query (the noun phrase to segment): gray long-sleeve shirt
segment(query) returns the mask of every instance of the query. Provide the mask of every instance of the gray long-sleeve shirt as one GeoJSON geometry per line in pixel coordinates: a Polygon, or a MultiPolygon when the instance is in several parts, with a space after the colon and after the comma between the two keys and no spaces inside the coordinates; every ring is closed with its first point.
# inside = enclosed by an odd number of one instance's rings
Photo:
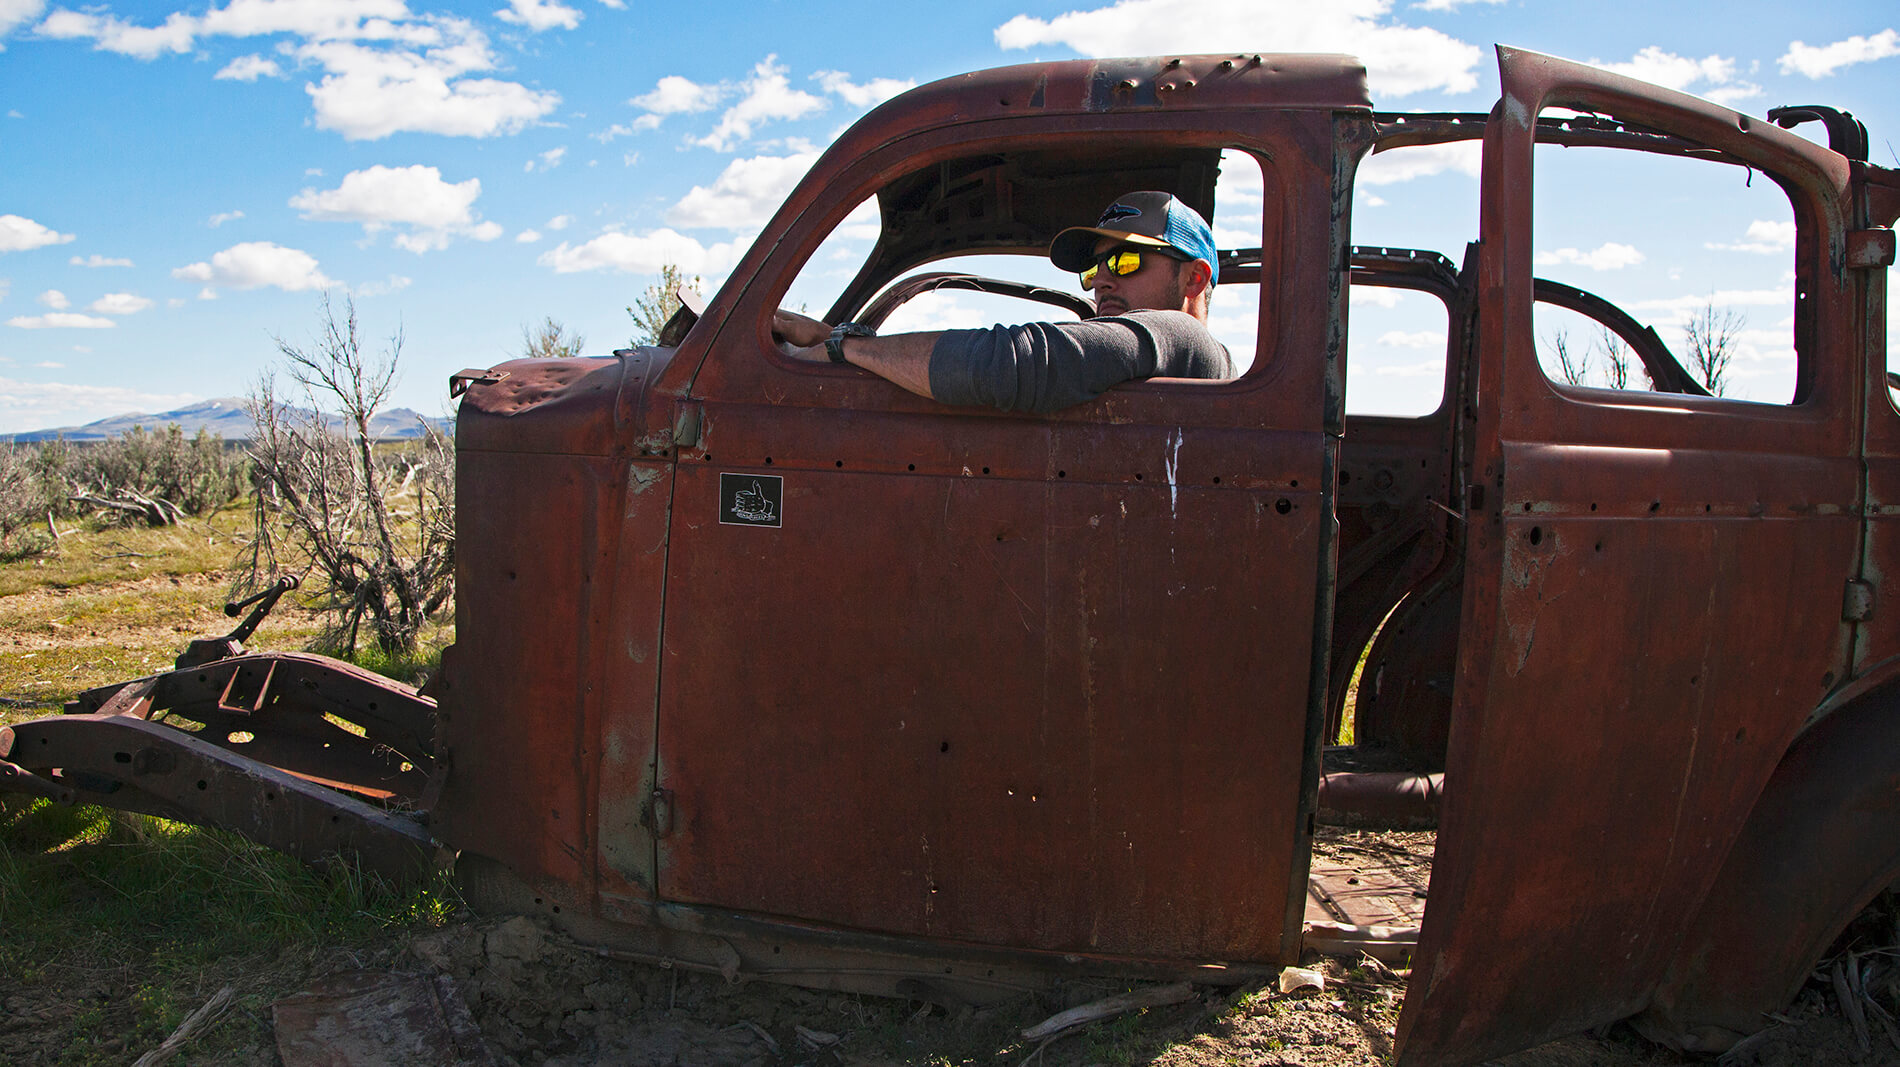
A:
{"type": "Polygon", "coordinates": [[[1197,318],[1180,311],[1136,310],[1117,316],[1074,322],[1026,324],[944,332],[933,347],[929,369],[930,389],[937,400],[946,404],[1045,413],[1092,399],[1120,382],[1149,377],[1232,378],[1232,357],[1197,318]]]}

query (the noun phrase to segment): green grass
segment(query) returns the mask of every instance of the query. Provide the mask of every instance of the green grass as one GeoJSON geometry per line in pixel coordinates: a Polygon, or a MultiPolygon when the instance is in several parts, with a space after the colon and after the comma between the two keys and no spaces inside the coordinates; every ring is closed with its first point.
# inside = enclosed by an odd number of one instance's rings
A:
{"type": "MultiPolygon", "coordinates": [[[[212,1030],[195,1039],[177,1063],[248,1062],[271,1044],[269,1003],[300,988],[321,960],[334,969],[337,952],[368,966],[397,951],[394,930],[440,924],[460,903],[447,881],[401,891],[346,865],[316,871],[236,835],[98,807],[72,807],[0,794],[0,1000],[21,995],[26,1009],[53,1020],[25,1031],[0,1034],[0,1062],[40,1062],[62,1065],[125,1064],[153,1048],[225,983],[237,986],[239,1004],[212,1030]],[[17,1043],[43,1031],[52,1035],[43,1047],[17,1043]]],[[[191,637],[224,634],[235,624],[221,613],[230,568],[251,528],[245,501],[175,528],[64,528],[57,554],[0,562],[0,724],[51,714],[82,689],[165,670],[191,637]]],[[[246,644],[255,649],[304,649],[319,631],[320,619],[305,606],[285,599],[246,644]]],[[[361,656],[362,665],[410,680],[433,669],[453,628],[432,630],[414,657],[361,656]]]]}
{"type": "Polygon", "coordinates": [[[348,866],[319,871],[229,834],[133,814],[39,800],[0,808],[0,931],[0,989],[31,990],[33,1001],[79,1006],[54,1064],[124,1063],[159,1042],[222,984],[239,983],[238,1022],[205,1037],[201,1051],[259,1046],[269,1002],[296,990],[308,969],[297,964],[327,944],[367,953],[388,942],[391,929],[440,924],[458,904],[446,882],[402,891],[348,866]]]}

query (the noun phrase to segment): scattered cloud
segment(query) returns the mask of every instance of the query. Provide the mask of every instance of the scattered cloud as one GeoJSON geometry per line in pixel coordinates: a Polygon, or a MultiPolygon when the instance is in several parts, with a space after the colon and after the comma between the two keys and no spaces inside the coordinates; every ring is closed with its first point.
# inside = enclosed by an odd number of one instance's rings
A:
{"type": "Polygon", "coordinates": [[[227,222],[233,221],[246,217],[242,210],[233,210],[212,215],[208,220],[208,226],[216,228],[227,222]]]}
{"type": "Polygon", "coordinates": [[[1375,153],[1360,164],[1356,182],[1361,185],[1388,185],[1447,172],[1461,173],[1473,178],[1479,177],[1481,162],[1481,143],[1475,140],[1431,145],[1408,146],[1375,153]]]}
{"type": "Polygon", "coordinates": [[[1755,290],[1718,290],[1704,294],[1652,299],[1634,302],[1626,306],[1629,310],[1666,313],[1672,323],[1686,322],[1691,316],[1709,306],[1719,309],[1758,306],[1779,307],[1785,309],[1794,307],[1794,295],[1792,289],[1759,289],[1755,290]]]}
{"type": "Polygon", "coordinates": [[[566,229],[572,222],[574,218],[570,215],[562,214],[549,219],[545,224],[548,229],[555,231],[560,231],[566,229]]]}
{"type": "Polygon", "coordinates": [[[74,328],[89,329],[110,328],[116,325],[114,320],[72,312],[52,312],[39,316],[19,316],[7,320],[7,325],[22,329],[41,329],[74,328]]]}
{"type": "Polygon", "coordinates": [[[134,267],[133,261],[128,258],[110,258],[95,253],[87,257],[74,256],[69,259],[69,265],[91,268],[120,267],[134,267]]]}
{"type": "Polygon", "coordinates": [[[916,81],[887,78],[875,78],[861,85],[851,82],[848,74],[840,71],[820,71],[811,76],[825,91],[838,96],[854,106],[861,108],[869,108],[916,86],[916,81]]]}
{"type": "MultiPolygon", "coordinates": [[[[38,369],[62,369],[66,366],[64,363],[48,360],[44,360],[30,365],[38,369]]],[[[86,352],[91,352],[90,348],[86,346],[73,346],[75,351],[86,352]]]]}
{"type": "Polygon", "coordinates": [[[1484,56],[1479,48],[1434,29],[1404,25],[1390,18],[1391,0],[1341,0],[1323,5],[1291,0],[1119,0],[1106,6],[1068,12],[1048,19],[1019,14],[993,31],[997,45],[1008,51],[1060,44],[1090,58],[1182,52],[1229,52],[1237,41],[1246,41],[1250,50],[1281,52],[1342,52],[1357,55],[1367,64],[1369,85],[1378,96],[1401,96],[1430,89],[1459,94],[1478,88],[1475,71],[1484,56]]]}
{"type": "Polygon", "coordinates": [[[711,186],[695,186],[666,214],[665,221],[671,225],[686,228],[721,228],[729,230],[753,230],[762,226],[815,161],[818,153],[811,151],[788,156],[761,156],[734,160],[726,166],[711,186]]]}
{"type": "MultiPolygon", "coordinates": [[[[631,135],[639,131],[634,125],[624,124],[612,124],[607,129],[588,134],[588,136],[602,144],[608,143],[618,137],[631,135]]],[[[652,125],[644,128],[651,128],[658,125],[657,116],[646,116],[657,119],[652,125]]]]}
{"type": "MultiPolygon", "coordinates": [[[[45,7],[45,0],[0,0],[0,39],[4,39],[15,29],[39,17],[45,7]]],[[[10,116],[17,117],[18,112],[10,112],[10,116]]],[[[4,51],[4,45],[0,43],[0,51],[4,51]]]]}
{"type": "Polygon", "coordinates": [[[541,32],[558,27],[569,30],[576,29],[583,16],[578,10],[564,5],[557,0],[510,0],[509,6],[495,12],[495,16],[502,21],[526,27],[533,32],[541,32]]]}
{"type": "Polygon", "coordinates": [[[1471,3],[1502,4],[1509,0],[1421,0],[1411,6],[1420,10],[1440,12],[1449,12],[1471,3]]]}
{"type": "Polygon", "coordinates": [[[385,50],[347,42],[308,43],[295,52],[299,58],[320,64],[327,72],[318,84],[305,86],[315,108],[317,128],[337,131],[349,140],[377,140],[398,132],[421,132],[481,138],[516,132],[553,111],[561,102],[558,93],[532,90],[516,82],[463,76],[496,66],[485,35],[459,20],[442,20],[454,39],[428,51],[385,50]]]}
{"type": "Polygon", "coordinates": [[[172,271],[173,278],[205,283],[200,299],[214,299],[218,288],[249,290],[266,287],[274,287],[290,292],[327,288],[335,283],[320,272],[317,259],[302,250],[280,246],[271,242],[247,242],[235,245],[213,255],[210,260],[190,264],[172,271]]]}
{"type": "Polygon", "coordinates": [[[63,292],[55,289],[48,289],[39,294],[35,300],[42,305],[57,310],[62,310],[70,306],[70,301],[63,292]]]}
{"type": "MultiPolygon", "coordinates": [[[[248,37],[286,33],[302,40],[280,46],[282,54],[323,70],[321,81],[306,86],[318,128],[336,131],[351,140],[376,140],[398,132],[423,132],[454,136],[486,137],[515,132],[555,110],[560,95],[500,79],[469,76],[496,69],[498,61],[487,36],[468,19],[445,15],[412,13],[404,0],[232,0],[197,17],[175,12],[157,26],[140,26],[99,11],[56,10],[35,27],[44,38],[93,40],[94,48],[149,60],[167,53],[188,54],[199,36],[248,37]]],[[[515,0],[509,11],[521,24],[580,17],[556,0],[515,0]]],[[[233,61],[213,76],[244,81],[282,72],[275,61],[252,55],[233,61]]]]}
{"type": "Polygon", "coordinates": [[[1585,252],[1575,248],[1563,248],[1538,252],[1534,257],[1535,264],[1541,266],[1568,264],[1579,265],[1595,271],[1603,271],[1619,269],[1644,262],[1645,256],[1633,246],[1612,242],[1607,242],[1594,250],[1585,252]]]}
{"type": "Polygon", "coordinates": [[[0,253],[31,250],[50,245],[68,243],[75,239],[75,235],[59,233],[31,219],[11,214],[0,215],[0,253]]]}
{"type": "Polygon", "coordinates": [[[1732,244],[1709,242],[1704,246],[1711,250],[1766,254],[1777,254],[1791,252],[1796,244],[1797,229],[1794,221],[1753,220],[1748,226],[1743,240],[1732,244]]]}
{"type": "Polygon", "coordinates": [[[149,308],[155,304],[152,300],[127,292],[105,294],[88,306],[91,311],[106,315],[130,315],[149,308]]]}
{"type": "Polygon", "coordinates": [[[730,269],[744,249],[744,242],[734,241],[707,246],[670,228],[662,228],[645,235],[608,232],[582,244],[571,247],[566,241],[539,256],[536,262],[561,274],[611,269],[622,273],[657,274],[665,264],[671,264],[688,273],[712,276],[730,269]]]}
{"type": "Polygon", "coordinates": [[[123,387],[92,384],[23,381],[0,377],[0,433],[19,432],[55,426],[80,424],[130,411],[169,411],[205,398],[193,394],[156,394],[123,387]]]}
{"type": "Polygon", "coordinates": [[[37,35],[55,39],[93,39],[95,50],[113,52],[149,61],[167,52],[183,54],[191,51],[199,26],[198,20],[182,13],[172,13],[160,26],[142,27],[110,15],[57,9],[36,27],[37,35]]]}
{"type": "Polygon", "coordinates": [[[1843,67],[1900,55],[1900,32],[1889,28],[1871,36],[1855,36],[1823,46],[1810,46],[1800,41],[1791,42],[1787,53],[1780,57],[1779,66],[1782,73],[1800,73],[1812,79],[1827,77],[1843,67]]]}
{"type": "Polygon", "coordinates": [[[750,138],[757,127],[769,121],[798,119],[822,110],[827,106],[822,98],[790,87],[786,66],[777,62],[777,55],[769,55],[755,65],[752,76],[741,84],[742,99],[724,112],[712,132],[703,137],[691,139],[691,143],[723,152],[732,150],[741,142],[750,138]]]}
{"type": "Polygon", "coordinates": [[[1425,330],[1415,331],[1402,331],[1394,330],[1385,332],[1378,337],[1376,342],[1379,346],[1388,347],[1444,350],[1448,336],[1442,331],[1425,330]]]}
{"type": "Polygon", "coordinates": [[[351,288],[353,295],[369,298],[384,296],[402,290],[412,284],[413,278],[392,274],[383,281],[366,283],[351,288]]]}
{"type": "Polygon", "coordinates": [[[536,158],[528,160],[523,172],[532,173],[538,170],[544,172],[560,165],[568,151],[564,145],[538,154],[536,158]]]}
{"type": "Polygon", "coordinates": [[[679,75],[670,75],[660,78],[652,91],[630,99],[628,103],[649,113],[655,120],[649,125],[642,127],[636,122],[636,128],[652,128],[658,125],[659,116],[707,111],[718,105],[731,92],[731,88],[723,84],[701,85],[679,75]]]}
{"type": "Polygon", "coordinates": [[[368,237],[394,226],[406,227],[392,239],[397,246],[417,253],[447,247],[453,237],[462,236],[485,241],[500,236],[500,225],[482,221],[471,206],[481,193],[481,181],[475,177],[455,184],[444,181],[436,167],[420,165],[395,168],[377,165],[347,174],[336,189],[320,191],[307,187],[288,202],[308,220],[358,222],[368,237]]]}
{"type": "Polygon", "coordinates": [[[543,235],[539,231],[532,229],[524,229],[517,234],[515,238],[516,243],[534,243],[540,241],[543,235]]]}
{"type": "Polygon", "coordinates": [[[233,60],[215,74],[214,79],[254,82],[260,77],[282,77],[282,70],[275,61],[256,54],[250,54],[233,60]]]}
{"type": "Polygon", "coordinates": [[[1589,64],[1653,84],[1685,92],[1693,92],[1724,105],[1762,94],[1761,86],[1738,78],[1737,64],[1734,59],[1713,54],[1699,59],[1678,55],[1656,46],[1647,46],[1625,62],[1607,62],[1593,58],[1589,64]]]}

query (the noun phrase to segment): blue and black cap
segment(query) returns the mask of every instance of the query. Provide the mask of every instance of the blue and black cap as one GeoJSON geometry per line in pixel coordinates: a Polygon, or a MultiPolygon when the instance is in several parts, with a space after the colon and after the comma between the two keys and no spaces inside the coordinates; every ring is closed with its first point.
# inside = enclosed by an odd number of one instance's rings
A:
{"type": "Polygon", "coordinates": [[[1173,249],[1189,258],[1205,261],[1211,269],[1210,285],[1218,280],[1218,255],[1209,225],[1200,214],[1168,192],[1142,191],[1123,195],[1103,211],[1095,227],[1072,227],[1059,233],[1050,246],[1049,257],[1057,268],[1078,273],[1094,265],[1094,248],[1099,238],[1106,237],[1134,245],[1173,249]]]}

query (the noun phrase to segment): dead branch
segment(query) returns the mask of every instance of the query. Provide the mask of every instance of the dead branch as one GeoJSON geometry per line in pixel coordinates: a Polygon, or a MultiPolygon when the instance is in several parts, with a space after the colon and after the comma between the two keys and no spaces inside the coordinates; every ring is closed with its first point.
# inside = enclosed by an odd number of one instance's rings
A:
{"type": "Polygon", "coordinates": [[[177,1029],[156,1048],[142,1056],[134,1063],[133,1067],[158,1067],[175,1056],[192,1037],[213,1024],[226,1012],[235,998],[234,986],[224,986],[203,1005],[184,1019],[177,1029]]]}
{"type": "Polygon", "coordinates": [[[1194,996],[1192,985],[1186,981],[1167,985],[1146,987],[1109,997],[1062,1012],[1021,1032],[1025,1041],[1042,1041],[1091,1022],[1147,1008],[1182,1003],[1194,996]]]}

